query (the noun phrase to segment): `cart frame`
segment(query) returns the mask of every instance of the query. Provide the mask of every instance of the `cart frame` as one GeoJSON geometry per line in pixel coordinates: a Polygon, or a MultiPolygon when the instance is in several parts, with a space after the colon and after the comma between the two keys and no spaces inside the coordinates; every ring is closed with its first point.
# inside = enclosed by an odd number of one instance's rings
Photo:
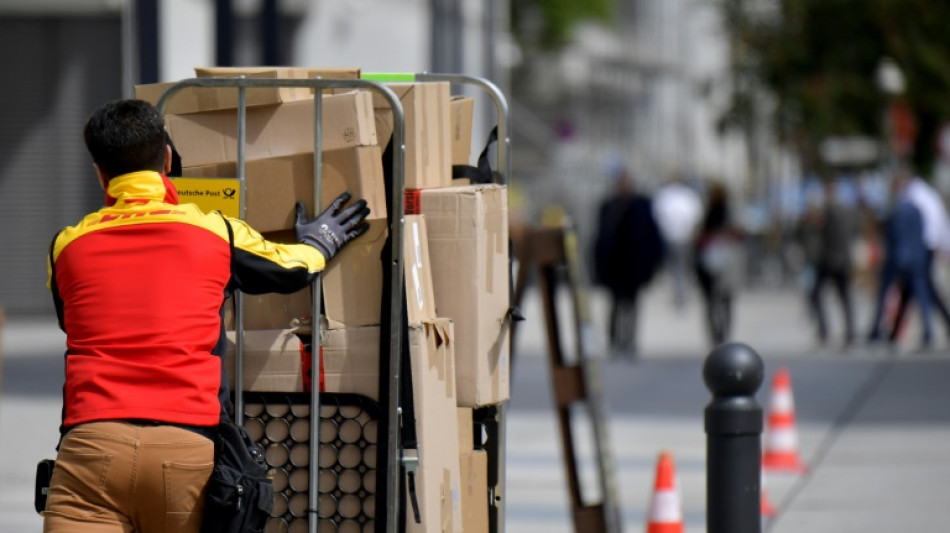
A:
{"type": "MultiPolygon", "coordinates": [[[[234,77],[193,78],[182,80],[168,87],[156,105],[162,115],[169,100],[178,92],[186,88],[234,88],[238,91],[237,114],[237,153],[236,172],[239,185],[239,218],[246,217],[246,184],[245,175],[246,153],[247,90],[262,88],[311,88],[314,93],[314,211],[322,206],[322,96],[327,89],[364,89],[376,92],[388,100],[393,116],[392,182],[390,187],[389,218],[390,247],[385,262],[390,265],[389,323],[380,325],[380,334],[390,339],[388,357],[380,357],[381,366],[380,377],[380,398],[389,400],[383,407],[387,439],[385,456],[381,456],[381,469],[385,470],[385,520],[381,527],[377,518],[376,531],[400,532],[400,468],[414,469],[418,461],[418,456],[407,456],[401,446],[399,431],[401,426],[400,377],[402,342],[402,317],[401,293],[404,289],[404,268],[401,258],[404,212],[403,197],[405,178],[405,120],[402,105],[395,93],[381,82],[446,82],[479,86],[487,92],[495,104],[498,130],[497,165],[499,183],[506,184],[510,167],[509,110],[506,98],[497,86],[484,78],[457,74],[422,73],[413,74],[366,74],[360,79],[290,79],[234,77]]],[[[504,532],[505,448],[505,403],[477,410],[479,419],[485,422],[491,445],[489,450],[489,476],[490,532],[504,532]]],[[[320,396],[319,389],[311,393],[310,460],[308,498],[308,530],[317,533],[319,521],[316,516],[318,505],[319,466],[320,396]]],[[[235,291],[235,335],[234,416],[237,423],[243,420],[244,311],[243,293],[235,291]]],[[[319,324],[321,293],[319,273],[312,284],[312,383],[319,383],[319,324]]],[[[377,517],[381,508],[377,499],[377,517]]]]}

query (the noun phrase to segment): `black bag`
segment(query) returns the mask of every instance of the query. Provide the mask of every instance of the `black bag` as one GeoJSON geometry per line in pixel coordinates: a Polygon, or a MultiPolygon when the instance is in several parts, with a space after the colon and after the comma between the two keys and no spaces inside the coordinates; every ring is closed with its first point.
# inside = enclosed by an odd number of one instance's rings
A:
{"type": "Polygon", "coordinates": [[[272,482],[267,476],[267,468],[262,449],[252,440],[243,427],[231,422],[219,424],[219,432],[215,445],[215,464],[206,492],[201,533],[257,533],[262,531],[273,510],[274,494],[272,482]]]}

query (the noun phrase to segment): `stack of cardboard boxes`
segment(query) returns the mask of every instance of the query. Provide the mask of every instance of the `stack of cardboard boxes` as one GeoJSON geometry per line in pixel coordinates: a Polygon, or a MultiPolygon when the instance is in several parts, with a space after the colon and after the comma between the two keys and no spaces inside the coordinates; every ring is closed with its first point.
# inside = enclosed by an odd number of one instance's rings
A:
{"type": "MultiPolygon", "coordinates": [[[[406,122],[405,213],[402,258],[405,272],[407,309],[414,400],[420,460],[416,483],[421,522],[410,519],[408,531],[481,533],[488,530],[487,453],[479,448],[482,431],[473,427],[473,409],[505,402],[509,396],[509,274],[506,188],[499,185],[453,185],[452,164],[469,164],[473,99],[451,96],[449,83],[389,84],[402,105],[406,122]]],[[[382,155],[391,139],[392,117],[387,100],[373,91],[335,91],[322,97],[322,198],[326,205],[345,189],[369,202],[370,230],[346,247],[321,275],[323,306],[321,389],[329,393],[356,393],[378,401],[380,326],[383,278],[389,271],[380,260],[388,232],[382,155]]],[[[303,200],[312,214],[322,209],[313,209],[313,93],[308,89],[251,89],[247,91],[245,220],[270,240],[293,243],[294,201],[303,200]]],[[[302,348],[294,320],[311,315],[311,290],[289,295],[244,296],[244,390],[271,392],[308,392],[309,357],[302,348]]],[[[166,127],[182,158],[185,177],[234,177],[236,154],[236,90],[232,88],[195,88],[172,97],[167,106],[166,127]]],[[[215,76],[359,78],[359,69],[244,68],[240,69],[196,69],[197,76],[215,76]]],[[[136,96],[155,102],[170,83],[136,87],[136,96]]]]}

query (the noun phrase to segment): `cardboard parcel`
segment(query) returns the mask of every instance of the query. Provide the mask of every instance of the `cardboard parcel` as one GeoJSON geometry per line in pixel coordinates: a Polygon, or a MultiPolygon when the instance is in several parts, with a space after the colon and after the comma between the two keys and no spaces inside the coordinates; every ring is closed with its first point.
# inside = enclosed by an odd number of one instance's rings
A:
{"type": "MultiPolygon", "coordinates": [[[[238,89],[234,87],[190,87],[178,88],[168,99],[164,110],[166,114],[180,115],[200,112],[238,109],[238,89]]],[[[356,68],[338,68],[334,69],[275,67],[199,67],[194,69],[197,77],[234,77],[241,75],[253,79],[303,79],[318,76],[326,78],[347,79],[358,79],[361,71],[356,68]]],[[[250,107],[273,105],[312,98],[313,91],[309,88],[277,87],[251,87],[246,89],[245,106],[250,107]]],[[[179,81],[148,84],[142,84],[134,86],[134,97],[156,105],[162,95],[179,81]]]]}
{"type": "MultiPolygon", "coordinates": [[[[246,161],[245,165],[246,211],[244,219],[255,229],[261,232],[268,232],[291,229],[294,225],[296,200],[304,201],[311,217],[328,206],[338,195],[347,190],[353,194],[353,200],[364,199],[371,211],[368,219],[386,219],[387,215],[385,190],[381,154],[378,146],[360,146],[322,152],[322,208],[318,211],[313,210],[314,158],[313,152],[246,161]]],[[[232,177],[237,175],[236,164],[231,162],[183,167],[183,174],[190,177],[232,177]]]]}
{"type": "MultiPolygon", "coordinates": [[[[412,189],[449,186],[451,182],[451,172],[452,142],[450,136],[450,87],[448,82],[428,82],[420,83],[387,85],[398,97],[403,108],[405,123],[405,189],[412,189]]],[[[373,101],[377,136],[384,150],[390,141],[393,129],[392,111],[387,100],[374,92],[373,101]]]]}
{"type": "MultiPolygon", "coordinates": [[[[314,104],[312,100],[288,102],[280,105],[248,108],[246,112],[246,159],[251,160],[314,152],[314,104]]],[[[183,166],[190,167],[237,161],[237,113],[233,111],[213,111],[182,115],[167,115],[166,128],[182,159],[183,166]]],[[[324,96],[322,102],[322,151],[351,147],[376,145],[377,141],[371,95],[365,91],[355,91],[324,96]]]]}
{"type": "Polygon", "coordinates": [[[430,258],[437,314],[454,319],[457,342],[457,377],[459,406],[476,407],[501,403],[510,397],[509,372],[509,348],[510,324],[508,313],[510,304],[507,190],[505,186],[492,184],[429,189],[422,189],[420,197],[420,206],[427,222],[430,258]]]}

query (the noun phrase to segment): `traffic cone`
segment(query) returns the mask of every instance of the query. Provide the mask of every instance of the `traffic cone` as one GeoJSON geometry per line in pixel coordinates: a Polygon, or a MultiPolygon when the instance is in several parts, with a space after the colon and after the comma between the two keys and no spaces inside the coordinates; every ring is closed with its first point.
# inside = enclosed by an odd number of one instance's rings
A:
{"type": "Polygon", "coordinates": [[[655,482],[648,515],[647,533],[683,533],[683,524],[681,503],[676,480],[674,462],[672,456],[669,452],[665,451],[660,454],[657,464],[655,482]]]}
{"type": "Polygon", "coordinates": [[[801,473],[805,471],[806,467],[799,457],[798,450],[798,437],[795,420],[794,401],[791,385],[791,380],[788,370],[782,366],[775,374],[770,398],[763,461],[763,468],[772,471],[780,471],[794,473],[801,473]]]}
{"type": "Polygon", "coordinates": [[[772,505],[769,500],[766,493],[765,484],[765,477],[763,472],[761,479],[761,484],[760,488],[761,490],[760,513],[764,517],[770,517],[776,515],[776,509],[772,505]]]}

